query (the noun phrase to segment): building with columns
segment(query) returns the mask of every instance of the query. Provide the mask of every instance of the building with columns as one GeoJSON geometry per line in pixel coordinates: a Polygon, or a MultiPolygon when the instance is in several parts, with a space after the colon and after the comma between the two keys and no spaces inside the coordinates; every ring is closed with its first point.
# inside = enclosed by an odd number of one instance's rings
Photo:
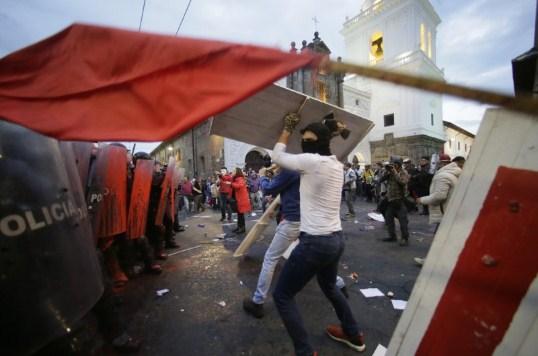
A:
{"type": "MultiPolygon", "coordinates": [[[[354,153],[367,163],[387,160],[392,154],[412,158],[415,162],[422,156],[442,152],[445,139],[442,114],[442,95],[423,92],[409,88],[351,75],[345,78],[343,87],[344,95],[344,108],[372,120],[376,125],[365,140],[359,145],[354,153]]],[[[436,49],[437,27],[441,20],[429,0],[365,0],[358,15],[345,21],[341,33],[344,37],[346,52],[345,61],[442,80],[444,80],[443,72],[436,66],[436,49]]]]}

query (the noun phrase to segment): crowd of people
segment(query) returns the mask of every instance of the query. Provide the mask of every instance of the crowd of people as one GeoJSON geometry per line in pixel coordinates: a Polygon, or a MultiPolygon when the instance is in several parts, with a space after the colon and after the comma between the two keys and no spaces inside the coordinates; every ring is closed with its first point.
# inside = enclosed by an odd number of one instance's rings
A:
{"type": "MultiPolygon", "coordinates": [[[[179,249],[175,236],[186,229],[179,223],[191,214],[196,214],[208,208],[221,212],[221,222],[232,222],[233,213],[237,214],[236,234],[246,233],[245,215],[257,209],[265,210],[268,203],[280,194],[281,200],[275,235],[265,255],[257,286],[252,296],[243,301],[244,310],[258,319],[264,316],[263,306],[270,289],[276,264],[293,242],[298,242],[279,276],[273,295],[276,307],[293,342],[297,355],[317,355],[310,343],[294,298],[315,275],[323,292],[333,307],[341,324],[326,327],[327,335],[359,352],[365,349],[363,336],[346,299],[345,290],[339,289],[337,274],[339,260],[344,250],[340,209],[342,200],[347,204],[347,217],[355,217],[354,200],[359,199],[377,203],[376,209],[384,216],[388,235],[383,241],[396,241],[395,219],[399,220],[402,247],[408,244],[407,213],[422,205],[421,214],[428,215],[431,223],[438,226],[446,209],[446,205],[466,160],[459,156],[452,160],[442,153],[432,170],[428,157],[423,157],[416,168],[410,160],[393,157],[387,162],[362,167],[342,163],[330,152],[330,140],[343,128],[325,123],[310,124],[301,131],[302,154],[286,154],[286,145],[299,120],[299,116],[287,115],[283,132],[273,151],[273,166],[256,171],[237,168],[229,172],[225,167],[207,179],[182,177],[172,160],[167,164],[156,161],[145,152],[130,153],[124,145],[118,143],[93,145],[90,160],[78,159],[77,162],[88,162],[87,177],[81,177],[94,234],[97,252],[101,257],[105,283],[105,292],[94,310],[113,346],[122,351],[137,351],[141,343],[128,335],[113,299],[120,294],[129,281],[141,273],[158,274],[163,271],[159,261],[167,259],[166,249],[179,249]]],[[[416,257],[417,263],[423,263],[423,258],[416,257]]]]}
{"type": "MultiPolygon", "coordinates": [[[[342,165],[330,151],[330,141],[334,134],[329,125],[312,124],[301,130],[303,154],[292,155],[285,152],[288,140],[299,119],[293,116],[285,118],[285,127],[274,149],[273,159],[280,167],[268,177],[266,168],[260,170],[261,181],[260,186],[263,194],[281,195],[280,219],[273,239],[266,252],[256,288],[252,296],[243,300],[244,311],[257,318],[263,318],[265,301],[271,284],[276,264],[290,246],[299,238],[299,243],[292,252],[280,275],[273,294],[274,301],[284,324],[293,342],[297,355],[318,355],[310,343],[294,298],[303,288],[309,280],[316,276],[320,287],[331,303],[340,321],[340,325],[330,325],[325,329],[329,337],[345,344],[356,351],[363,351],[365,346],[362,333],[345,298],[345,289],[339,289],[337,276],[338,262],[344,250],[340,211],[341,200],[345,201],[348,210],[345,217],[355,217],[353,202],[358,197],[377,204],[376,211],[383,214],[389,235],[381,241],[396,241],[395,219],[399,220],[401,231],[400,246],[407,246],[409,242],[407,213],[422,207],[420,215],[429,215],[429,221],[438,227],[465,161],[461,155],[452,159],[447,154],[440,154],[433,169],[428,157],[422,157],[417,167],[411,160],[393,156],[389,162],[378,162],[373,170],[370,164],[363,168],[347,163],[342,165]]],[[[425,259],[417,257],[415,261],[421,265],[425,259]]]]}

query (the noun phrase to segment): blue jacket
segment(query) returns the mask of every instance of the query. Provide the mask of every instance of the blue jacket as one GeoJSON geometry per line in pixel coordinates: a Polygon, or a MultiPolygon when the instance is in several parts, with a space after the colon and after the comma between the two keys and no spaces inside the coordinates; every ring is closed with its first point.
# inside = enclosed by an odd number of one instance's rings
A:
{"type": "Polygon", "coordinates": [[[261,177],[260,182],[260,187],[265,195],[270,194],[274,196],[280,194],[281,198],[281,211],[283,218],[289,221],[300,221],[300,195],[299,191],[300,183],[300,174],[296,172],[284,169],[270,181],[268,177],[261,177]]]}

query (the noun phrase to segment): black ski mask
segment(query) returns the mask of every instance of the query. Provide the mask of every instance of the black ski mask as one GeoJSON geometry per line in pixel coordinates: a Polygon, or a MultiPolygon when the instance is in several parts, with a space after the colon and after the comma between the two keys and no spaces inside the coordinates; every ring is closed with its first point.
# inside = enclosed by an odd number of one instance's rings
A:
{"type": "Polygon", "coordinates": [[[331,133],[329,129],[324,124],[320,123],[312,123],[307,126],[301,130],[301,134],[304,134],[304,132],[309,131],[315,134],[318,139],[314,141],[306,140],[301,140],[301,146],[304,153],[312,153],[327,156],[331,155],[330,147],[331,133]]]}

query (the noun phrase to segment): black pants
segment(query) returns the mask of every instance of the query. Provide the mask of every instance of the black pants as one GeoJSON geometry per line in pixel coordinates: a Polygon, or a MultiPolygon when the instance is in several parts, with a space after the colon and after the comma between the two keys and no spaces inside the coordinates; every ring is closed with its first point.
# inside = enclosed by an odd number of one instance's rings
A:
{"type": "Polygon", "coordinates": [[[228,216],[228,220],[231,220],[232,214],[231,206],[229,200],[230,198],[228,194],[224,194],[222,193],[220,194],[221,212],[221,216],[222,220],[224,220],[226,216],[226,212],[228,216]]]}
{"type": "Polygon", "coordinates": [[[396,238],[394,217],[398,219],[400,224],[402,239],[407,240],[409,236],[408,227],[407,210],[405,204],[402,200],[394,200],[388,202],[385,214],[385,219],[389,234],[389,238],[396,238]]]}
{"type": "Polygon", "coordinates": [[[245,227],[245,218],[244,213],[238,213],[237,216],[238,221],[237,224],[238,228],[244,229],[245,227]]]}

